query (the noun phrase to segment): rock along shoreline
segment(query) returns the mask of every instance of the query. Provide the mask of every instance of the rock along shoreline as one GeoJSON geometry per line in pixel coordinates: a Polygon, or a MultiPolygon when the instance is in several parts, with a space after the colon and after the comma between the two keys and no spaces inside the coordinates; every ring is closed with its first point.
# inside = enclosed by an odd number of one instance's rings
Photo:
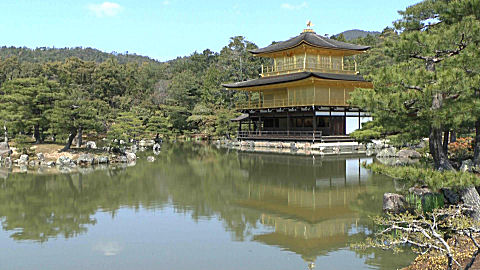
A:
{"type": "MultiPolygon", "coordinates": [[[[54,174],[61,173],[72,173],[76,172],[85,173],[91,172],[97,169],[116,168],[123,168],[135,166],[138,158],[137,152],[152,151],[154,155],[160,154],[161,145],[156,143],[152,140],[142,140],[135,144],[129,147],[122,147],[121,151],[112,153],[110,148],[106,147],[98,149],[95,143],[90,141],[85,144],[86,148],[75,148],[69,151],[63,152],[59,152],[61,145],[46,144],[42,145],[34,145],[31,149],[36,152],[29,155],[17,153],[15,148],[10,148],[6,143],[0,143],[0,178],[6,178],[9,174],[14,173],[54,174]]],[[[147,162],[155,162],[155,156],[146,156],[147,162]]]]}

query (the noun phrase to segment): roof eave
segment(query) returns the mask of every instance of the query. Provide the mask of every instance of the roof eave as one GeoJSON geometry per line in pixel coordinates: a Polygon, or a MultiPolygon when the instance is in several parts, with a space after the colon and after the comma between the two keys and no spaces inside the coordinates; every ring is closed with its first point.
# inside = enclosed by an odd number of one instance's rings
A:
{"type": "MultiPolygon", "coordinates": [[[[364,48],[358,49],[352,49],[336,48],[324,47],[315,45],[308,42],[304,40],[300,41],[302,42],[296,43],[298,44],[285,48],[276,50],[260,51],[262,52],[257,51],[262,49],[250,50],[248,51],[256,56],[260,56],[263,54],[269,54],[286,51],[289,50],[294,49],[302,45],[302,44],[306,44],[312,47],[322,49],[340,51],[348,51],[358,53],[362,53],[367,51],[372,48],[369,46],[365,46],[364,48]]],[[[263,48],[264,49],[269,47],[267,47],[263,48]]]]}

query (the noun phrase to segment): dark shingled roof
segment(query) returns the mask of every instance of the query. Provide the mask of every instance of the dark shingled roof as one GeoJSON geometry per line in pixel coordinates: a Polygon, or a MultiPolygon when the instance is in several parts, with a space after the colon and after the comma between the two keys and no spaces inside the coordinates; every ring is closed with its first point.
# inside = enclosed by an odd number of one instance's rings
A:
{"type": "Polygon", "coordinates": [[[269,53],[274,52],[281,51],[299,46],[303,43],[307,43],[312,46],[316,47],[332,49],[363,51],[370,49],[370,46],[364,46],[347,43],[331,39],[318,35],[314,32],[310,32],[306,31],[308,32],[303,32],[299,35],[288,40],[276,43],[266,47],[258,49],[252,50],[249,51],[254,54],[269,53]]]}
{"type": "Polygon", "coordinates": [[[240,82],[229,84],[223,84],[224,87],[229,88],[242,88],[268,85],[282,83],[297,81],[305,79],[311,77],[311,76],[322,79],[334,80],[353,81],[365,82],[366,80],[360,75],[340,74],[336,74],[313,72],[300,72],[296,73],[288,74],[283,75],[263,77],[256,79],[240,82]]]}

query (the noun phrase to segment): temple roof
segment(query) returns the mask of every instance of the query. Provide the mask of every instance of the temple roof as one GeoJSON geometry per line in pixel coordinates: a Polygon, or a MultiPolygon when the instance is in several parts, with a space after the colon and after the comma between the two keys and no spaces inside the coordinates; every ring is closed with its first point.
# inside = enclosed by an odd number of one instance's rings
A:
{"type": "Polygon", "coordinates": [[[313,77],[322,79],[333,80],[351,81],[366,82],[362,75],[340,74],[325,73],[315,72],[297,72],[299,73],[294,73],[276,76],[261,77],[261,78],[240,82],[221,85],[227,88],[242,88],[268,85],[281,83],[292,82],[302,80],[313,76],[313,77]]]}
{"type": "Polygon", "coordinates": [[[364,51],[370,49],[370,47],[347,43],[327,38],[328,37],[321,36],[312,31],[304,31],[299,35],[288,40],[279,42],[263,48],[252,50],[249,51],[254,54],[270,53],[274,52],[281,51],[293,48],[305,43],[314,47],[324,48],[331,49],[343,50],[364,51]]]}

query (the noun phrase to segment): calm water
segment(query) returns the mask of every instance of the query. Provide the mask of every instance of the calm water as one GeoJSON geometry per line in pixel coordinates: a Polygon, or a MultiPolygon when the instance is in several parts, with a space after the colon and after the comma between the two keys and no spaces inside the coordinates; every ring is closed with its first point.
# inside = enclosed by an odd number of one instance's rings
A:
{"type": "Polygon", "coordinates": [[[372,223],[367,216],[381,213],[382,193],[394,190],[394,183],[390,180],[362,169],[360,163],[372,159],[363,157],[331,157],[317,158],[283,155],[242,153],[198,145],[166,146],[154,163],[139,161],[135,167],[112,170],[100,170],[93,173],[51,176],[11,175],[6,179],[0,178],[0,269],[113,269],[117,270],[128,269],[307,269],[308,262],[315,262],[315,269],[396,269],[407,265],[413,258],[408,254],[396,254],[375,250],[359,251],[350,249],[349,245],[365,238],[372,231],[372,223]]]}

